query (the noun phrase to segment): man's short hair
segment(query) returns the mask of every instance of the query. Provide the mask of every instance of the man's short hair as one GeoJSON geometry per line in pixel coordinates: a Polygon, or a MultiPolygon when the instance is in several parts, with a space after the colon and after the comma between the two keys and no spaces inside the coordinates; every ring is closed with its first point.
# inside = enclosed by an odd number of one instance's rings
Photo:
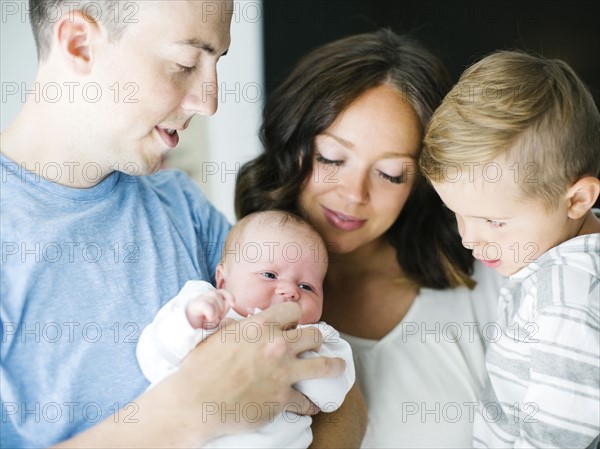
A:
{"type": "Polygon", "coordinates": [[[131,18],[132,8],[137,7],[137,3],[130,1],[125,2],[117,0],[78,0],[74,1],[58,0],[29,0],[29,5],[32,29],[37,48],[38,60],[43,62],[48,56],[51,49],[51,36],[54,24],[65,14],[70,14],[74,11],[81,11],[89,21],[102,23],[107,29],[111,39],[118,41],[128,21],[136,20],[131,18]]]}

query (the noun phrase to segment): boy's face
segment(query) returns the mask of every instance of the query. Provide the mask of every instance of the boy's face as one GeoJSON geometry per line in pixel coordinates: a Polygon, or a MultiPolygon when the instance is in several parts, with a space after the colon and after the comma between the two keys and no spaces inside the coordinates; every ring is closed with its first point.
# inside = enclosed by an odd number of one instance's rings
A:
{"type": "Polygon", "coordinates": [[[87,137],[89,143],[98,153],[96,158],[114,168],[138,174],[152,173],[160,168],[168,151],[177,145],[179,132],[185,129],[195,114],[213,115],[217,108],[217,61],[228,49],[230,41],[229,31],[232,7],[230,1],[175,0],[171,1],[136,2],[137,9],[120,18],[129,22],[120,39],[112,41],[105,36],[94,46],[94,65],[89,79],[102,87],[102,99],[86,108],[96,124],[87,137]]]}
{"type": "MultiPolygon", "coordinates": [[[[566,207],[562,204],[548,212],[540,199],[524,199],[518,183],[514,182],[515,172],[509,169],[508,164],[487,165],[486,180],[477,175],[476,170],[474,179],[469,177],[468,171],[463,170],[460,178],[452,176],[453,183],[448,176],[444,182],[432,182],[433,186],[447,207],[455,213],[463,245],[472,251],[474,257],[505,276],[510,276],[537,259],[540,255],[557,245],[571,238],[566,207]]],[[[485,165],[481,164],[480,169],[485,165]]]]}
{"type": "Polygon", "coordinates": [[[243,232],[244,236],[227,254],[224,265],[220,265],[217,271],[217,287],[226,289],[232,293],[235,299],[235,310],[242,315],[254,313],[256,308],[263,310],[277,303],[292,301],[297,302],[302,310],[300,324],[316,323],[322,314],[323,292],[322,284],[327,268],[325,249],[321,241],[316,235],[307,233],[306,228],[287,223],[282,230],[278,225],[269,225],[261,227],[249,225],[243,232]]]}

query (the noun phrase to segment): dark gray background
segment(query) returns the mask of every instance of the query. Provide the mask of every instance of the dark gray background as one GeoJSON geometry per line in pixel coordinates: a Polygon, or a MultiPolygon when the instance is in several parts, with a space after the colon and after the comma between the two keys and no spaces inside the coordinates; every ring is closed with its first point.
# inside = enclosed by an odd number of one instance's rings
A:
{"type": "Polygon", "coordinates": [[[466,66],[495,49],[518,49],[532,51],[547,57],[562,59],[571,65],[592,91],[597,105],[600,105],[600,35],[599,31],[600,1],[444,1],[434,0],[414,1],[396,0],[263,0],[264,23],[265,79],[269,90],[303,54],[319,45],[347,35],[375,30],[384,25],[399,33],[409,33],[417,37],[446,63],[455,82],[466,66]]]}

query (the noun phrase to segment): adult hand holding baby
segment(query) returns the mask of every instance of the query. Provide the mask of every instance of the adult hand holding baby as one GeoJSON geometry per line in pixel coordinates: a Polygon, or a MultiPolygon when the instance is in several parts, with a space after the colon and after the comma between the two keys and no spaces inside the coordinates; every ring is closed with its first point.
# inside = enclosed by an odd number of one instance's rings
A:
{"type": "Polygon", "coordinates": [[[303,395],[290,386],[302,380],[324,377],[334,377],[344,372],[345,362],[340,358],[319,357],[307,359],[298,358],[299,354],[309,350],[318,351],[322,343],[322,335],[314,328],[293,329],[302,315],[300,307],[292,301],[275,305],[256,315],[229,324],[198,345],[181,364],[179,371],[165,380],[164,384],[173,382],[185,388],[178,388],[182,396],[175,402],[195,416],[194,420],[186,419],[191,423],[199,419],[213,430],[215,437],[231,431],[231,420],[242,420],[242,425],[235,428],[241,431],[256,427],[269,421],[276,414],[286,409],[301,414],[314,414],[319,410],[303,395]],[[218,367],[206,368],[212,361],[217,359],[229,372],[227,379],[223,379],[222,370],[218,367]],[[199,368],[203,369],[202,378],[198,378],[199,368]]]}

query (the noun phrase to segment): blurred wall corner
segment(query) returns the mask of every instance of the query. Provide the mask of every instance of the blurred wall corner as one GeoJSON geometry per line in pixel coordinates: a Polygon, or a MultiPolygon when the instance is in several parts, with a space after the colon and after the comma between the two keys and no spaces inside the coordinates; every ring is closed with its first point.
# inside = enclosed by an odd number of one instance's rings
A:
{"type": "Polygon", "coordinates": [[[262,0],[236,0],[233,6],[234,10],[231,26],[231,44],[228,54],[220,59],[218,66],[218,89],[219,103],[217,113],[211,117],[198,116],[193,119],[188,129],[182,134],[179,146],[171,155],[167,165],[183,169],[190,174],[217,208],[224,213],[231,223],[235,222],[234,206],[235,176],[243,164],[260,153],[262,147],[258,138],[258,130],[260,126],[265,93],[263,67],[263,23],[264,13],[262,0]]]}

